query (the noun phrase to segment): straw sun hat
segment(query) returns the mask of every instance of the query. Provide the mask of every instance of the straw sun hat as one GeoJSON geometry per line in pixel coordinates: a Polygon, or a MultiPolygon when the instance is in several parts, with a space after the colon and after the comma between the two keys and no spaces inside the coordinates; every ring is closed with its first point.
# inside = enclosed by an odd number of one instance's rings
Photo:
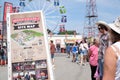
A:
{"type": "Polygon", "coordinates": [[[115,21],[114,23],[107,24],[107,23],[103,21],[99,21],[95,24],[97,25],[101,24],[109,28],[110,28],[119,34],[120,34],[120,15],[115,21]]]}

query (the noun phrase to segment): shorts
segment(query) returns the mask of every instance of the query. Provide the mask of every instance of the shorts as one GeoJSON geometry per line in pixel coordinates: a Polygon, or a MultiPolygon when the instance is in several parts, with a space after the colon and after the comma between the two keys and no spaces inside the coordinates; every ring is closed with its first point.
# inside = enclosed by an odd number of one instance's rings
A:
{"type": "Polygon", "coordinates": [[[53,59],[54,58],[54,54],[51,54],[51,58],[53,59]]]}
{"type": "Polygon", "coordinates": [[[82,49],[81,54],[86,55],[87,55],[88,51],[87,53],[87,50],[83,50],[82,49]]]}
{"type": "Polygon", "coordinates": [[[8,58],[4,55],[2,56],[1,57],[2,60],[6,60],[8,58]]]}

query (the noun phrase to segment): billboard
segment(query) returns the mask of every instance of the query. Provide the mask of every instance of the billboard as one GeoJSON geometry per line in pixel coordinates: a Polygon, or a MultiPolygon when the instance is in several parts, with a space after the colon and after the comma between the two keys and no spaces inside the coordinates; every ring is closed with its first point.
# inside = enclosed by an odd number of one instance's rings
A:
{"type": "Polygon", "coordinates": [[[4,12],[3,21],[7,21],[6,20],[7,13],[12,13],[12,10],[13,4],[8,2],[5,2],[4,5],[4,12]]]}
{"type": "Polygon", "coordinates": [[[7,30],[8,34],[7,36],[8,42],[7,40],[8,48],[8,79],[11,80],[42,80],[40,79],[49,80],[54,80],[53,75],[51,64],[51,60],[49,50],[47,35],[46,36],[47,32],[44,23],[43,15],[42,11],[34,11],[36,12],[32,12],[16,13],[10,13],[7,18],[9,23],[7,23],[7,30]]]}

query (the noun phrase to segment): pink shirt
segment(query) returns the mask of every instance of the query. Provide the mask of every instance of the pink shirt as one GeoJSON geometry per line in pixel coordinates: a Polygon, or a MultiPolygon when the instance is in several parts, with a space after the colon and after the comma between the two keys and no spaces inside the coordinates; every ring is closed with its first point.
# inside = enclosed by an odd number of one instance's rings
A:
{"type": "Polygon", "coordinates": [[[90,60],[89,58],[89,63],[93,66],[97,66],[98,62],[98,47],[94,45],[93,45],[88,49],[91,51],[90,60]]]}

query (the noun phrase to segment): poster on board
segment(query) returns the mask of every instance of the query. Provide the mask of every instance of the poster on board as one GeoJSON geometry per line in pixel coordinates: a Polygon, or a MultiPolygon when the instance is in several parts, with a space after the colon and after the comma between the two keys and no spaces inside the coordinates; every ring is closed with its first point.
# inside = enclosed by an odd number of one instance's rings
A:
{"type": "Polygon", "coordinates": [[[31,12],[13,13],[9,13],[7,16],[7,34],[8,54],[8,80],[54,80],[53,73],[51,65],[52,65],[51,62],[49,51],[49,46],[48,44],[46,28],[44,23],[45,23],[43,16],[43,15],[42,11],[34,11],[36,12],[31,12]]]}

